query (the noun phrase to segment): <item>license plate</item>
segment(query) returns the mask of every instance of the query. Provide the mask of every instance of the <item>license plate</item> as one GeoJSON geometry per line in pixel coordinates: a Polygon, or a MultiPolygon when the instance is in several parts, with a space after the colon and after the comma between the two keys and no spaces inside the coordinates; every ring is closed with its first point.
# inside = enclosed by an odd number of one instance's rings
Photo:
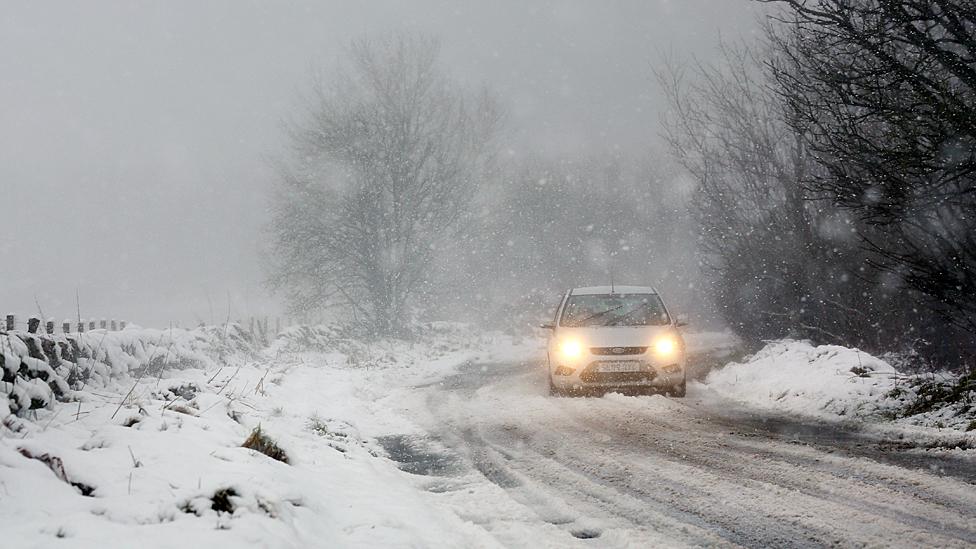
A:
{"type": "Polygon", "coordinates": [[[613,373],[636,372],[643,371],[643,366],[641,363],[633,361],[619,361],[617,362],[604,362],[597,365],[597,371],[601,373],[613,373]]]}

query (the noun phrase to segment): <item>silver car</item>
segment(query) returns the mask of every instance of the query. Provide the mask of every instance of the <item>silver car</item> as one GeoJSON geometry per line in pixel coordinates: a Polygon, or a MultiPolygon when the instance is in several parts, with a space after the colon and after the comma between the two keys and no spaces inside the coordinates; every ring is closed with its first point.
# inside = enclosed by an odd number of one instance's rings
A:
{"type": "Polygon", "coordinates": [[[679,329],[684,324],[673,317],[654,288],[630,286],[601,286],[571,289],[565,294],[558,307],[552,324],[542,325],[552,331],[548,345],[548,371],[550,395],[581,393],[591,390],[663,391],[673,396],[684,397],[686,390],[686,364],[685,347],[679,329]]]}

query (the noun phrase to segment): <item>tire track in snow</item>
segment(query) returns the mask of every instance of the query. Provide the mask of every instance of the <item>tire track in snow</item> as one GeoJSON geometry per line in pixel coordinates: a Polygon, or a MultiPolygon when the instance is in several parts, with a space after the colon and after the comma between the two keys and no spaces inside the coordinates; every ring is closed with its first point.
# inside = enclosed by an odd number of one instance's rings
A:
{"type": "MultiPolygon", "coordinates": [[[[716,535],[723,541],[736,545],[750,546],[765,545],[790,545],[796,547],[814,547],[829,534],[829,530],[812,528],[781,522],[756,526],[745,520],[740,502],[717,499],[709,488],[715,479],[700,483],[681,481],[679,472],[669,471],[663,474],[660,468],[644,467],[631,460],[623,460],[620,452],[600,452],[603,458],[589,452],[568,454],[565,450],[555,450],[544,446],[536,452],[536,463],[532,463],[525,452],[516,466],[525,466],[529,476],[547,485],[564,486],[562,495],[571,501],[577,496],[569,491],[585,492],[590,488],[574,482],[564,483],[560,468],[604,490],[612,490],[617,496],[606,500],[605,512],[615,513],[614,501],[626,497],[640,501],[640,513],[646,515],[651,511],[668,517],[684,526],[695,526],[698,530],[716,535]],[[543,457],[550,453],[554,457],[543,457]]],[[[694,543],[712,542],[706,536],[694,543]]]]}
{"type": "MultiPolygon", "coordinates": [[[[765,527],[763,536],[743,530],[739,525],[741,517],[732,504],[725,504],[721,520],[701,513],[702,504],[680,506],[671,504],[670,500],[652,501],[647,491],[625,489],[607,474],[613,469],[609,467],[586,468],[575,464],[580,461],[593,461],[593,456],[575,456],[558,459],[544,455],[556,453],[545,448],[540,452],[537,444],[509,436],[517,431],[513,426],[478,422],[473,427],[468,423],[472,418],[452,414],[459,399],[456,394],[434,393],[427,400],[432,416],[438,418],[437,437],[465,456],[491,481],[506,489],[515,500],[535,511],[542,520],[547,520],[553,507],[586,509],[585,516],[615,523],[618,528],[650,529],[659,534],[666,534],[673,542],[742,545],[764,544],[771,540],[796,546],[815,546],[814,540],[800,543],[809,533],[790,526],[765,527]],[[558,506],[547,502],[558,501],[558,506]],[[653,508],[647,503],[657,503],[653,508]],[[508,456],[501,459],[492,456],[508,456]]],[[[689,496],[689,488],[669,479],[660,479],[672,485],[670,491],[677,494],[677,498],[703,502],[710,497],[707,490],[699,489],[694,496],[689,496]]],[[[628,476],[626,472],[617,472],[620,477],[628,476]]],[[[552,402],[570,403],[569,399],[552,402]]]]}
{"type": "MultiPolygon", "coordinates": [[[[738,493],[739,512],[736,523],[747,529],[750,522],[758,528],[768,527],[769,520],[798,524],[803,531],[820,532],[816,539],[844,541],[861,535],[875,542],[883,538],[887,543],[904,544],[907,539],[917,538],[919,543],[940,545],[976,543],[976,533],[968,525],[971,521],[963,510],[931,505],[905,494],[842,476],[841,469],[820,472],[800,467],[769,448],[758,449],[752,444],[739,445],[737,440],[722,444],[720,453],[708,449],[708,444],[684,444],[679,451],[659,451],[668,442],[644,440],[640,448],[645,454],[638,458],[625,447],[614,447],[614,459],[601,462],[600,467],[609,468],[622,461],[648,475],[658,473],[665,477],[679,476],[700,490],[711,486],[716,494],[738,493]],[[793,518],[793,510],[804,510],[793,518]]],[[[605,423],[584,420],[593,429],[606,429],[605,423]]],[[[697,509],[710,510],[709,501],[697,500],[697,509]]],[[[688,498],[679,495],[671,501],[680,502],[688,498]]],[[[625,432],[627,440],[641,439],[625,432]]],[[[636,490],[645,493],[643,485],[636,490]]]]}
{"type": "Polygon", "coordinates": [[[426,387],[427,425],[431,432],[511,497],[551,524],[571,524],[568,519],[585,515],[613,529],[649,531],[680,543],[811,546],[826,543],[878,543],[896,546],[919,545],[964,546],[976,543],[975,492],[971,483],[876,462],[844,448],[819,439],[815,445],[784,438],[783,434],[759,428],[754,422],[734,423],[743,412],[727,413],[694,402],[653,399],[540,399],[543,383],[526,365],[475,365],[440,384],[426,387]]]}
{"type": "MultiPolygon", "coordinates": [[[[603,524],[603,529],[611,528],[652,531],[656,536],[665,535],[674,542],[692,545],[703,543],[726,545],[724,536],[711,531],[707,524],[698,523],[685,517],[649,509],[644,501],[629,494],[623,493],[564,464],[521,449],[514,451],[511,445],[491,443],[483,434],[472,429],[463,429],[456,446],[473,462],[476,469],[483,472],[490,471],[486,478],[502,488],[516,501],[530,509],[542,520],[552,524],[568,526],[578,522],[603,524]],[[496,481],[501,478],[506,479],[502,484],[496,481]]],[[[454,438],[450,433],[441,431],[443,438],[454,438]]],[[[449,432],[458,426],[446,425],[449,432]]]]}

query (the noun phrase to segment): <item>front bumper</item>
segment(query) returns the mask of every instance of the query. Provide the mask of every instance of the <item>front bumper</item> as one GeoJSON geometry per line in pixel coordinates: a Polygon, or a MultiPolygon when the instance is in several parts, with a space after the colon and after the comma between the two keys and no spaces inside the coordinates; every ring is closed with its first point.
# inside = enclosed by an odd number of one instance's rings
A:
{"type": "Polygon", "coordinates": [[[665,388],[679,385],[685,378],[685,364],[683,358],[678,361],[671,361],[658,363],[645,360],[633,360],[634,364],[639,364],[640,370],[635,372],[599,372],[599,366],[606,361],[597,359],[575,367],[562,365],[552,368],[550,372],[553,385],[561,389],[612,388],[635,387],[650,387],[665,388]],[[572,372],[567,374],[568,368],[572,368],[572,372]]]}

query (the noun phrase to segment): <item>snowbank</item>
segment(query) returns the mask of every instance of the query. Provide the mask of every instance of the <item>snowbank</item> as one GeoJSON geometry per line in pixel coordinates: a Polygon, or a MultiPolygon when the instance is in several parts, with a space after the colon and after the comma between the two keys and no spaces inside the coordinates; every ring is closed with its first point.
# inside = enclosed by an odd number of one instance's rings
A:
{"type": "Polygon", "coordinates": [[[921,410],[917,405],[921,394],[934,383],[951,384],[955,378],[949,374],[920,376],[901,374],[887,362],[859,350],[830,345],[815,346],[806,341],[772,341],[759,352],[740,363],[732,363],[710,373],[703,383],[710,389],[724,396],[760,407],[828,418],[851,418],[890,421],[919,426],[954,429],[960,431],[972,430],[976,416],[976,406],[970,405],[974,394],[964,395],[962,399],[921,410]]]}
{"type": "Polygon", "coordinates": [[[814,346],[804,341],[778,341],[769,344],[743,363],[732,363],[708,375],[705,382],[713,390],[738,400],[757,405],[813,414],[825,412],[834,415],[870,415],[878,412],[879,401],[893,386],[892,380],[897,374],[894,368],[879,359],[854,349],[828,345],[814,346]]]}

